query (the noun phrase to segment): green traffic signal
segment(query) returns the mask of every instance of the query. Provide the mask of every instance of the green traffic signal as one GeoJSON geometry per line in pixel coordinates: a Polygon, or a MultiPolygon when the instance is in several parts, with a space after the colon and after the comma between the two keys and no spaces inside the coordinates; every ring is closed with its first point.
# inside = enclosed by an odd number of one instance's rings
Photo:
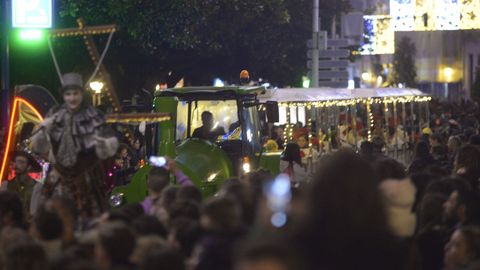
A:
{"type": "Polygon", "coordinates": [[[18,28],[12,30],[11,34],[12,38],[12,45],[22,47],[35,47],[43,46],[47,45],[46,38],[48,34],[46,29],[22,29],[18,28]]]}
{"type": "Polygon", "coordinates": [[[38,41],[42,39],[43,35],[43,34],[42,30],[34,29],[21,29],[19,35],[20,39],[26,41],[38,41]]]}

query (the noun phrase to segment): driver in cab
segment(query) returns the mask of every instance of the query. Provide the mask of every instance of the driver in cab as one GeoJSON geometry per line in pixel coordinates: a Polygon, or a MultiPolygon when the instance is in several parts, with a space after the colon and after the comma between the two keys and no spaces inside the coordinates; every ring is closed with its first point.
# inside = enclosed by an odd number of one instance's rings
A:
{"type": "Polygon", "coordinates": [[[204,111],[201,116],[202,122],[202,126],[198,128],[195,129],[192,135],[193,138],[198,138],[206,140],[213,142],[215,142],[218,136],[225,135],[225,132],[223,128],[224,127],[218,126],[215,127],[214,123],[213,114],[212,113],[208,111],[204,111]]]}

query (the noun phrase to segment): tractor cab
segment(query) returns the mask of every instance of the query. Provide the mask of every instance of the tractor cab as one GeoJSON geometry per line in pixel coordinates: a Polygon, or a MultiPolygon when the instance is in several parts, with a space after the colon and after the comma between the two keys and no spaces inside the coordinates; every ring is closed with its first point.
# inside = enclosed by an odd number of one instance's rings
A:
{"type": "MultiPolygon", "coordinates": [[[[257,95],[265,93],[265,87],[189,87],[185,88],[167,89],[155,92],[155,112],[168,112],[175,117],[174,127],[171,131],[178,151],[187,144],[207,144],[222,150],[229,159],[225,162],[231,165],[231,176],[250,171],[256,163],[262,151],[261,138],[261,120],[258,112],[261,105],[258,101],[257,95]],[[165,106],[165,103],[174,103],[173,107],[165,106]]],[[[156,137],[161,141],[166,141],[161,137],[156,137]]],[[[177,156],[182,153],[176,152],[177,156]]]]}

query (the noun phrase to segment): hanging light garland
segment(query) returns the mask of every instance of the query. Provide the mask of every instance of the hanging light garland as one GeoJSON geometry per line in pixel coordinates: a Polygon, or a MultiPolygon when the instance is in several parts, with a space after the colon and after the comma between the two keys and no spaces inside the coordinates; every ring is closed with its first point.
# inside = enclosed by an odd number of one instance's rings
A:
{"type": "MultiPolygon", "coordinates": [[[[287,120],[285,128],[285,144],[293,140],[293,126],[291,123],[291,110],[300,107],[305,107],[309,110],[312,108],[321,108],[349,106],[353,106],[359,104],[365,104],[368,117],[367,121],[368,141],[372,141],[372,135],[374,127],[375,127],[374,118],[371,105],[376,104],[384,104],[385,108],[385,113],[388,114],[388,104],[405,103],[412,103],[410,102],[419,103],[428,102],[433,99],[429,96],[401,96],[399,97],[392,97],[358,98],[338,100],[319,101],[309,102],[280,102],[278,106],[286,108],[287,120]]],[[[312,124],[311,116],[308,116],[307,125],[310,131],[311,130],[312,124]]],[[[310,133],[308,137],[310,148],[312,145],[311,140],[312,136],[310,133]]]]}
{"type": "Polygon", "coordinates": [[[371,110],[371,106],[372,100],[370,99],[368,99],[366,103],[366,107],[368,116],[367,122],[368,126],[368,132],[367,137],[368,141],[372,141],[372,130],[374,126],[374,119],[373,114],[371,110]]]}
{"type": "Polygon", "coordinates": [[[320,108],[338,106],[349,106],[368,102],[366,101],[370,100],[371,104],[392,103],[399,103],[422,102],[429,102],[432,98],[429,96],[403,96],[399,97],[393,97],[371,98],[358,98],[354,99],[334,100],[323,101],[307,102],[283,102],[279,103],[279,106],[295,108],[298,107],[303,107],[303,106],[320,108]]]}

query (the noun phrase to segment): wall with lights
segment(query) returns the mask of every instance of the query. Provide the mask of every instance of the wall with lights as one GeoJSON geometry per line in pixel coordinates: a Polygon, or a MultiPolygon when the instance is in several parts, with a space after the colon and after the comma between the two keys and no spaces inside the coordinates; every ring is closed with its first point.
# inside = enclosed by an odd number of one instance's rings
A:
{"type": "Polygon", "coordinates": [[[390,15],[394,23],[394,27],[396,31],[432,31],[455,30],[461,30],[480,29],[480,0],[416,0],[390,0],[390,15]]]}
{"type": "Polygon", "coordinates": [[[409,0],[390,0],[390,14],[364,16],[365,32],[364,36],[368,41],[362,47],[361,54],[365,55],[392,54],[394,53],[395,36],[394,32],[402,31],[411,32],[439,31],[456,30],[469,30],[480,29],[480,0],[409,0]]]}

